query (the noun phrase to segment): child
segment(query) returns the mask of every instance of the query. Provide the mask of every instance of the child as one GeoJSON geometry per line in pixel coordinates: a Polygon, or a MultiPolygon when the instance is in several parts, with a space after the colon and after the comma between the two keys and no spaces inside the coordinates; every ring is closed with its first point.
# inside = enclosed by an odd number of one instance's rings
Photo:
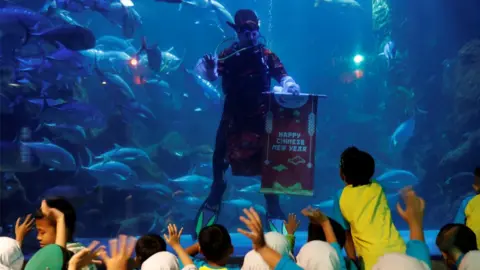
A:
{"type": "Polygon", "coordinates": [[[153,234],[148,234],[143,236],[136,242],[135,251],[136,256],[135,261],[137,268],[140,268],[145,261],[153,255],[159,252],[166,251],[166,243],[163,238],[159,235],[153,234]]]}
{"type": "MultiPolygon", "coordinates": [[[[65,199],[60,197],[54,197],[42,201],[42,209],[36,211],[35,220],[37,231],[37,238],[40,242],[40,246],[43,247],[50,244],[54,244],[56,241],[56,222],[45,216],[44,205],[49,208],[56,209],[62,213],[63,213],[66,231],[66,241],[67,239],[66,249],[74,253],[78,252],[85,248],[82,244],[73,242],[73,236],[75,231],[76,215],[74,207],[65,199]]],[[[83,270],[96,270],[95,264],[92,264],[81,269],[83,270]]]]}
{"type": "Polygon", "coordinates": [[[470,196],[464,199],[458,212],[455,218],[454,223],[461,224],[465,224],[476,234],[477,242],[477,246],[480,246],[480,167],[477,167],[474,172],[474,182],[472,186],[476,194],[474,196],[470,196]]]}
{"type": "Polygon", "coordinates": [[[69,251],[62,247],[53,243],[42,248],[32,256],[32,257],[25,266],[25,270],[37,270],[41,269],[58,270],[65,270],[68,266],[68,262],[73,255],[73,252],[69,251]]]}
{"type": "MultiPolygon", "coordinates": [[[[249,238],[252,242],[255,251],[261,256],[264,261],[271,269],[280,270],[302,270],[302,268],[295,263],[287,254],[283,256],[268,246],[267,246],[261,220],[257,212],[252,208],[243,210],[245,216],[241,216],[240,219],[246,226],[249,230],[238,229],[237,231],[242,234],[249,238]]],[[[203,270],[200,267],[199,270],[203,270]]]]}
{"type": "MultiPolygon", "coordinates": [[[[448,267],[461,269],[460,267],[463,263],[463,261],[467,254],[471,252],[478,252],[477,242],[475,234],[471,229],[466,226],[462,224],[448,224],[443,226],[437,236],[436,243],[437,246],[441,252],[445,262],[448,267]]],[[[470,269],[476,269],[475,267],[470,269]]]]}
{"type": "MultiPolygon", "coordinates": [[[[278,253],[283,257],[291,256],[293,261],[293,256],[290,251],[290,243],[284,235],[280,233],[276,232],[269,232],[264,235],[266,245],[273,250],[278,253]]],[[[269,266],[263,259],[255,250],[252,250],[245,255],[243,264],[241,270],[270,270],[269,266]]]]}
{"type": "MultiPolygon", "coordinates": [[[[328,224],[320,222],[315,220],[311,220],[308,227],[308,231],[307,242],[316,241],[328,242],[326,238],[330,238],[325,233],[324,226],[328,226],[328,224]]],[[[341,251],[344,247],[346,239],[345,238],[345,231],[341,225],[333,219],[326,217],[331,227],[336,240],[334,245],[332,245],[336,250],[341,260],[343,256],[341,251]]],[[[356,264],[347,258],[346,257],[344,269],[353,270],[357,270],[356,264]]],[[[343,268],[343,261],[342,266],[343,268]]]]}
{"type": "MultiPolygon", "coordinates": [[[[318,240],[321,241],[326,241],[326,238],[325,233],[321,225],[320,225],[316,223],[310,222],[308,226],[308,229],[307,242],[318,240]]],[[[329,218],[329,221],[332,227],[338,243],[342,250],[345,244],[345,231],[341,225],[333,219],[329,218]]]]}
{"type": "Polygon", "coordinates": [[[200,231],[198,239],[198,250],[205,258],[206,262],[202,260],[198,260],[194,259],[194,263],[199,270],[207,270],[214,269],[231,270],[240,269],[237,267],[228,267],[226,266],[229,259],[234,250],[231,242],[231,238],[226,228],[219,224],[215,224],[210,226],[205,227],[200,231]]]}
{"type": "Polygon", "coordinates": [[[407,208],[403,209],[398,202],[397,205],[397,210],[399,214],[408,224],[410,231],[410,240],[406,246],[406,254],[398,253],[389,253],[379,258],[379,259],[373,269],[380,270],[402,270],[406,269],[413,270],[428,270],[432,269],[432,265],[429,252],[429,249],[425,242],[423,227],[423,222],[425,203],[423,199],[417,196],[410,186],[401,191],[401,194],[407,208]]]}
{"type": "Polygon", "coordinates": [[[18,242],[12,238],[4,237],[0,237],[0,269],[17,270],[22,270],[24,261],[24,256],[18,242]]]}
{"type": "Polygon", "coordinates": [[[391,212],[387,202],[386,196],[380,184],[370,179],[374,176],[375,167],[375,163],[372,156],[354,147],[349,147],[342,153],[340,163],[340,175],[346,186],[337,195],[334,202],[333,217],[336,221],[342,225],[346,231],[346,241],[345,248],[349,259],[357,260],[357,253],[360,260],[360,268],[368,270],[372,269],[378,258],[387,253],[396,252],[405,253],[406,249],[405,243],[392,221],[391,212]]]}

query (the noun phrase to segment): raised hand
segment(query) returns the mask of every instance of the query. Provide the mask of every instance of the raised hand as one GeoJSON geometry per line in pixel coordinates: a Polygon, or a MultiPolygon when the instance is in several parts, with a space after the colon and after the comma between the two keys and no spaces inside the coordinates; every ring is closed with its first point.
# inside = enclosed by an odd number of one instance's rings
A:
{"type": "Polygon", "coordinates": [[[128,237],[125,235],[120,235],[117,239],[113,239],[109,241],[110,251],[111,255],[109,256],[105,250],[101,251],[99,254],[99,256],[105,264],[108,270],[127,270],[127,264],[134,250],[136,241],[135,237],[128,237]]]}
{"type": "Polygon", "coordinates": [[[164,233],[164,238],[167,243],[168,244],[173,247],[174,246],[180,245],[180,240],[182,232],[183,232],[183,228],[181,228],[178,232],[176,225],[174,224],[169,224],[168,227],[168,236],[165,234],[164,233]]]}
{"type": "Polygon", "coordinates": [[[288,217],[288,221],[284,221],[285,227],[286,229],[288,234],[293,235],[296,231],[298,228],[300,224],[300,223],[299,219],[298,221],[295,214],[291,213],[290,213],[288,217]]]}
{"type": "Polygon", "coordinates": [[[258,213],[252,208],[249,209],[243,209],[243,211],[246,216],[247,217],[241,216],[240,219],[247,227],[251,231],[247,231],[239,228],[238,232],[244,235],[249,238],[252,242],[256,250],[263,248],[266,245],[264,235],[262,223],[258,213]]]}

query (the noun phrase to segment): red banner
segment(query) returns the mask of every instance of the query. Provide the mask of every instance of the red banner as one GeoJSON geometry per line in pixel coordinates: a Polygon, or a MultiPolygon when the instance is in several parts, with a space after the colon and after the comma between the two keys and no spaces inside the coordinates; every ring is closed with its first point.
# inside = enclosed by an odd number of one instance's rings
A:
{"type": "Polygon", "coordinates": [[[316,119],[318,100],[318,96],[305,94],[300,95],[280,94],[273,94],[269,93],[264,95],[267,108],[266,123],[266,131],[264,140],[265,144],[264,150],[262,176],[261,192],[266,193],[313,196],[314,186],[314,181],[316,130],[316,119]]]}

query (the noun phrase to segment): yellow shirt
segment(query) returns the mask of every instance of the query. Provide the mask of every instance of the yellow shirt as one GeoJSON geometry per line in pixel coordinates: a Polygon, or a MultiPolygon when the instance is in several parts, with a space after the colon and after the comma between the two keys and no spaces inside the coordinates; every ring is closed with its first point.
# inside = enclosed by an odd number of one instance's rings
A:
{"type": "Polygon", "coordinates": [[[471,199],[468,203],[465,208],[465,225],[475,232],[477,241],[477,244],[480,248],[480,195],[477,195],[471,199]]]}
{"type": "Polygon", "coordinates": [[[392,221],[391,213],[386,196],[381,187],[377,182],[370,183],[372,184],[357,187],[347,186],[342,190],[337,199],[336,206],[334,204],[334,219],[338,222],[343,225],[346,230],[350,229],[357,255],[362,258],[364,265],[364,269],[369,270],[373,267],[379,258],[385,254],[393,252],[405,253],[406,249],[405,243],[392,221]]]}

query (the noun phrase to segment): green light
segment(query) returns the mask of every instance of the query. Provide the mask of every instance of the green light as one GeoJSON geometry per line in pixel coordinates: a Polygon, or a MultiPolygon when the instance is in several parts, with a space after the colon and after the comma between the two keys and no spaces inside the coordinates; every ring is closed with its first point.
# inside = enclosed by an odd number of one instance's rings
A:
{"type": "Polygon", "coordinates": [[[361,64],[364,60],[364,56],[363,56],[359,54],[355,55],[353,59],[354,63],[358,65],[361,64]]]}

